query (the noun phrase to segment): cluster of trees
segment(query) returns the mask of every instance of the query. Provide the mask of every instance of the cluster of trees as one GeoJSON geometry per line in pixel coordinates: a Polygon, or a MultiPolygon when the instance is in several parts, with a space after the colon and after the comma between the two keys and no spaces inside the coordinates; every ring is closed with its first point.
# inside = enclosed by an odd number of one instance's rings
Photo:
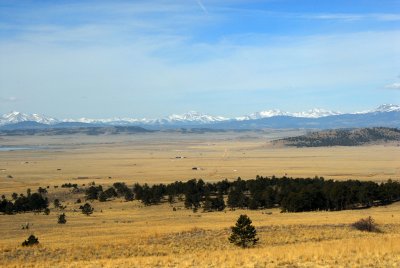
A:
{"type": "Polygon", "coordinates": [[[165,185],[163,184],[158,184],[150,186],[145,183],[143,186],[138,183],[134,185],[133,190],[135,199],[140,200],[146,205],[151,205],[160,203],[166,195],[168,198],[168,202],[173,203],[177,200],[184,200],[184,204],[186,208],[196,211],[200,208],[203,207],[205,211],[219,211],[225,209],[225,203],[223,195],[228,193],[229,183],[227,180],[215,183],[206,183],[202,180],[193,179],[186,182],[177,181],[173,183],[165,185]]]}
{"type": "Polygon", "coordinates": [[[30,189],[27,190],[27,195],[21,194],[19,195],[15,193],[12,194],[12,200],[8,200],[3,194],[0,203],[0,211],[7,214],[11,214],[20,212],[35,211],[43,211],[48,209],[48,199],[42,196],[42,194],[38,192],[32,194],[30,189]]]}
{"type": "Polygon", "coordinates": [[[100,184],[99,186],[93,185],[86,189],[85,194],[86,200],[93,200],[97,199],[102,202],[104,202],[110,199],[117,197],[124,197],[126,201],[130,201],[134,200],[134,197],[132,189],[125,185],[125,183],[124,183],[119,182],[115,183],[110,187],[105,190],[103,190],[103,188],[100,184]]]}
{"type": "Polygon", "coordinates": [[[63,188],[78,188],[78,186],[75,182],[75,184],[69,183],[65,183],[60,186],[63,188]]]}
{"type": "MultiPolygon", "coordinates": [[[[125,183],[118,182],[104,190],[101,185],[91,185],[85,189],[86,200],[98,200],[102,202],[118,197],[123,198],[127,201],[139,200],[146,205],[154,205],[166,201],[173,203],[177,200],[183,201],[186,208],[195,211],[201,208],[205,211],[223,211],[227,205],[230,208],[260,209],[276,207],[280,207],[283,212],[295,212],[325,210],[330,211],[363,208],[379,205],[384,205],[400,200],[400,182],[389,180],[384,183],[379,183],[368,181],[349,180],[345,181],[326,180],[321,177],[310,178],[268,177],[258,176],[254,179],[246,180],[239,178],[234,181],[223,180],[211,183],[200,180],[192,179],[186,182],[177,181],[169,184],[142,185],[137,183],[130,189],[125,183]]],[[[31,194],[29,189],[26,196],[14,193],[10,201],[3,195],[0,204],[0,212],[12,214],[16,212],[48,210],[48,199],[43,197],[44,189],[40,189],[40,192],[31,194]]],[[[87,210],[82,211],[89,216],[93,210],[87,206],[87,210]]],[[[58,200],[54,200],[56,208],[60,205],[58,200]]]]}
{"type": "Polygon", "coordinates": [[[254,209],[278,206],[285,212],[296,212],[322,210],[340,210],[367,207],[389,203],[400,200],[400,183],[389,180],[388,182],[379,184],[371,181],[360,181],[356,180],[340,181],[326,180],[321,177],[301,179],[268,177],[263,178],[258,176],[256,179],[245,181],[239,179],[232,183],[228,196],[228,206],[254,209]]]}
{"type": "Polygon", "coordinates": [[[168,196],[168,201],[173,202],[177,198],[184,201],[185,207],[196,210],[203,206],[205,211],[216,211],[225,209],[224,195],[227,196],[227,206],[231,208],[238,208],[257,209],[279,207],[285,212],[294,212],[324,210],[339,210],[361,208],[386,204],[400,200],[400,183],[389,180],[385,183],[378,184],[374,182],[353,180],[343,181],[326,180],[321,177],[310,178],[266,177],[257,176],[256,179],[246,180],[239,178],[232,182],[225,180],[214,183],[206,183],[202,180],[193,179],[186,182],[177,182],[165,185],[161,184],[151,186],[135,184],[133,191],[136,199],[140,200],[146,205],[158,204],[163,200],[164,196],[168,196]]]}

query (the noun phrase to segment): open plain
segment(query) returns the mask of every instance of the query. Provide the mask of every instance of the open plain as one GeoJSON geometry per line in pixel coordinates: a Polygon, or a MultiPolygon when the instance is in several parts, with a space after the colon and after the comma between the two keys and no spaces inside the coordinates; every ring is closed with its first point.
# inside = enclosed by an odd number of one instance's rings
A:
{"type": "Polygon", "coordinates": [[[2,147],[14,147],[14,151],[0,151],[0,192],[8,197],[14,192],[25,193],[27,188],[49,187],[47,196],[50,202],[50,215],[27,213],[0,216],[0,266],[7,267],[191,267],[400,267],[400,204],[395,203],[391,205],[361,210],[325,212],[281,213],[279,209],[256,210],[240,210],[203,213],[185,209],[181,200],[171,205],[165,202],[160,205],[144,206],[138,201],[127,202],[119,198],[106,202],[93,201],[94,213],[90,216],[83,215],[75,201],[79,198],[84,199],[84,193],[72,193],[69,189],[53,187],[68,183],[87,184],[91,182],[105,186],[111,185],[115,182],[126,182],[129,187],[134,183],[163,183],[202,177],[206,182],[224,179],[253,178],[257,175],[272,176],[312,177],[316,175],[334,179],[353,179],[380,181],[400,178],[400,148],[397,143],[354,147],[300,148],[271,146],[270,141],[275,138],[300,134],[299,131],[270,131],[266,132],[227,132],[202,134],[169,132],[134,135],[74,136],[53,136],[1,137],[2,147]],[[260,243],[251,249],[241,249],[229,244],[228,239],[230,228],[240,214],[247,214],[252,220],[258,232],[260,243]],[[372,215],[382,232],[378,233],[361,232],[352,228],[350,223],[372,215]],[[35,234],[40,240],[39,246],[24,248],[20,243],[31,234],[35,234]],[[56,197],[66,205],[65,209],[54,208],[52,202],[56,197]],[[57,224],[57,216],[62,213],[67,214],[67,224],[57,224]],[[31,226],[28,230],[22,230],[20,226],[29,222],[31,226]]]}
{"type": "Polygon", "coordinates": [[[117,181],[123,181],[129,184],[137,182],[146,183],[174,182],[176,180],[187,180],[193,178],[201,178],[207,181],[241,178],[253,178],[257,175],[268,176],[314,177],[316,175],[334,179],[352,179],[382,181],[389,179],[396,179],[400,177],[400,148],[398,143],[351,147],[327,147],[311,148],[277,147],[270,144],[271,139],[302,134],[302,131],[286,131],[237,132],[203,133],[204,134],[168,132],[139,134],[135,135],[112,135],[92,136],[82,135],[60,136],[4,136],[0,138],[1,146],[9,148],[23,148],[28,150],[0,151],[0,188],[4,193],[49,185],[57,185],[67,182],[82,184],[94,181],[99,184],[111,184],[117,181]]]}

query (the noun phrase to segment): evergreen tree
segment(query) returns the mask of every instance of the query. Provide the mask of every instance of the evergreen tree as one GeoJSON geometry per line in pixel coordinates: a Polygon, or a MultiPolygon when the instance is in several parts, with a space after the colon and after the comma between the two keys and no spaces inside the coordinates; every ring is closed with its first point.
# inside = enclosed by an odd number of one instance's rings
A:
{"type": "Polygon", "coordinates": [[[83,214],[87,215],[88,216],[93,213],[94,208],[88,203],[86,203],[82,206],[80,206],[80,208],[83,214]]]}
{"type": "Polygon", "coordinates": [[[64,212],[62,215],[61,213],[58,217],[58,224],[64,224],[68,221],[66,221],[66,216],[64,212]]]}
{"type": "Polygon", "coordinates": [[[252,224],[251,226],[252,222],[250,219],[247,215],[240,215],[236,223],[236,225],[231,227],[232,233],[229,238],[230,243],[232,243],[243,248],[249,247],[256,244],[259,239],[255,236],[257,236],[255,227],[252,224]]]}

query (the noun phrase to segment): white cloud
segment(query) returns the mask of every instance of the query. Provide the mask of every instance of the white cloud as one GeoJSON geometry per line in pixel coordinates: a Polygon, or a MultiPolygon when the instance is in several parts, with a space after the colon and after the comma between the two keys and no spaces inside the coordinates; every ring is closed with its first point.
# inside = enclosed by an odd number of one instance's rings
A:
{"type": "Polygon", "coordinates": [[[400,83],[396,82],[398,83],[394,83],[386,85],[385,88],[388,89],[400,90],[400,83]]]}

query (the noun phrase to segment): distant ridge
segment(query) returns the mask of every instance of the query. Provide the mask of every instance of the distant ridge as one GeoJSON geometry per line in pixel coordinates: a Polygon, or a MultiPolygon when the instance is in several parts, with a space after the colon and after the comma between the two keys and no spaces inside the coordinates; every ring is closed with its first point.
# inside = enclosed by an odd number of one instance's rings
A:
{"type": "Polygon", "coordinates": [[[376,127],[380,126],[387,127],[400,127],[400,106],[392,104],[384,104],[372,110],[350,113],[344,113],[319,109],[312,109],[308,111],[302,112],[291,113],[278,110],[267,110],[235,118],[228,118],[220,116],[213,116],[192,111],[188,113],[180,115],[175,114],[161,119],[145,119],[126,118],[96,119],[82,118],[74,120],[72,119],[65,119],[61,120],[36,114],[29,115],[18,112],[11,112],[0,117],[0,129],[42,128],[51,127],[61,128],[93,126],[93,127],[112,126],[138,126],[155,130],[159,129],[194,128],[227,129],[251,129],[274,128],[311,128],[322,129],[335,128],[376,127]]]}
{"type": "Polygon", "coordinates": [[[291,137],[279,140],[274,143],[282,142],[288,146],[305,147],[313,147],[336,146],[356,146],[365,144],[395,141],[400,142],[400,129],[378,127],[380,128],[371,128],[349,129],[342,129],[314,132],[304,135],[295,137],[291,137]]]}
{"type": "Polygon", "coordinates": [[[98,135],[105,135],[126,134],[147,133],[153,131],[136,126],[94,126],[90,124],[80,123],[63,123],[52,125],[48,125],[34,122],[22,122],[11,125],[3,126],[0,130],[0,136],[14,136],[35,135],[37,134],[50,136],[55,135],[68,135],[75,134],[98,135]]]}

